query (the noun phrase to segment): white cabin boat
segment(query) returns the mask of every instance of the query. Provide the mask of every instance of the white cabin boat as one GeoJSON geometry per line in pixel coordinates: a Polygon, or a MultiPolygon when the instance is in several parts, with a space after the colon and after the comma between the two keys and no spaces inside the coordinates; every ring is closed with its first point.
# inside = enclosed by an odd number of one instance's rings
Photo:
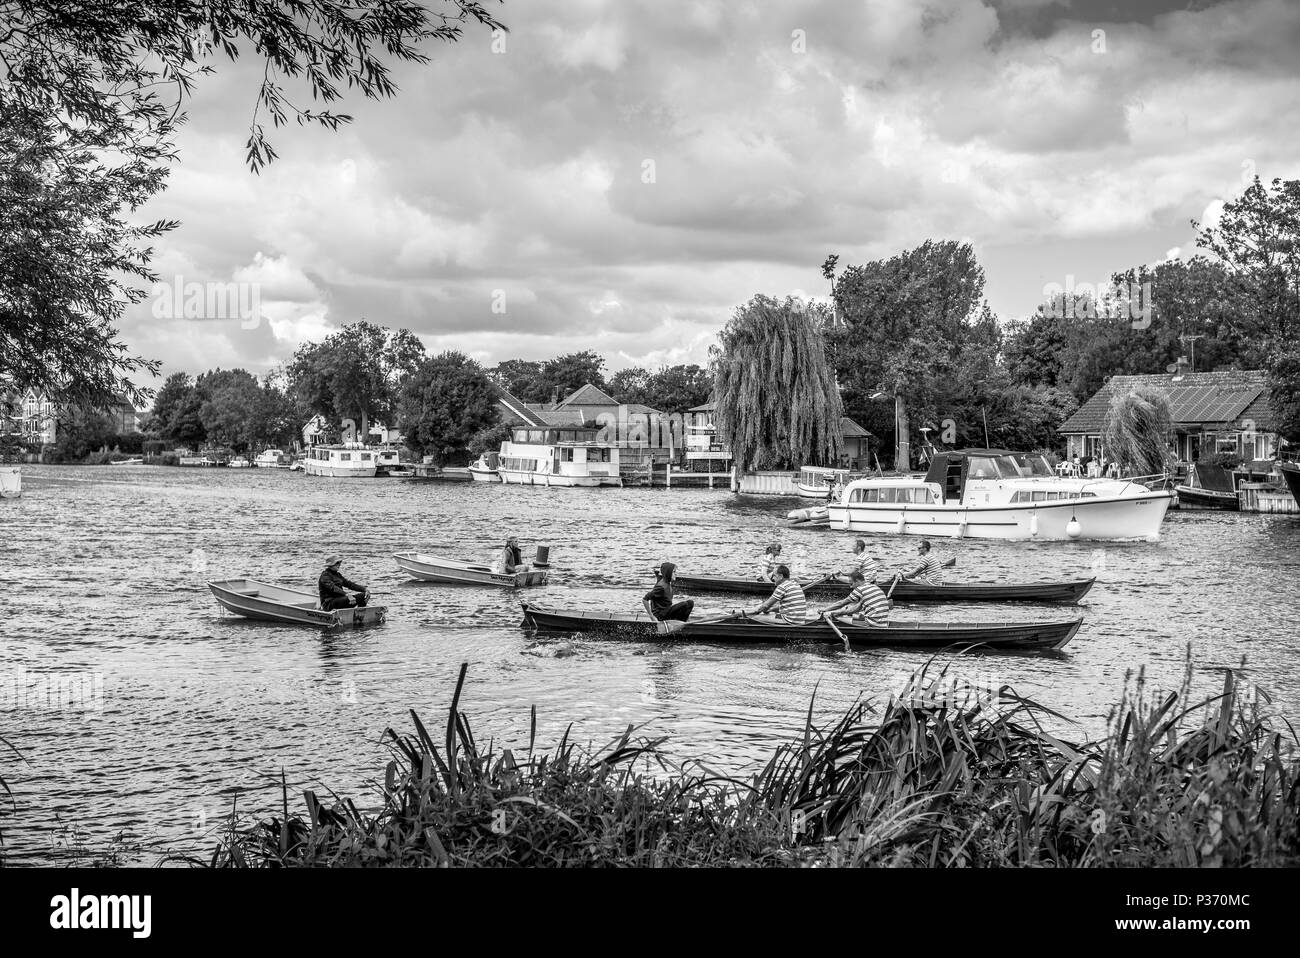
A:
{"type": "Polygon", "coordinates": [[[801,468],[797,484],[800,497],[826,499],[830,498],[832,489],[837,485],[842,485],[847,482],[849,470],[844,468],[805,466],[801,468]]]}
{"type": "Polygon", "coordinates": [[[117,466],[127,466],[142,465],[144,461],[143,458],[130,458],[122,460],[112,461],[108,465],[117,466]]]}
{"type": "Polygon", "coordinates": [[[549,570],[532,568],[511,574],[502,572],[490,565],[469,563],[428,554],[408,552],[392,554],[398,566],[415,579],[448,584],[502,586],[510,588],[545,585],[549,575],[549,570]]]}
{"type": "Polygon", "coordinates": [[[308,449],[304,461],[305,472],[309,475],[331,477],[362,478],[375,477],[379,461],[376,452],[363,444],[356,443],[314,446],[308,449]]]}
{"type": "Polygon", "coordinates": [[[19,465],[0,464],[0,499],[20,498],[21,494],[21,474],[19,465]]]}
{"type": "Polygon", "coordinates": [[[499,460],[499,453],[484,453],[467,468],[473,481],[484,482],[501,482],[498,468],[499,460]]]}
{"type": "Polygon", "coordinates": [[[926,476],[860,479],[849,483],[838,500],[829,504],[830,527],[849,531],[944,537],[1017,540],[1156,540],[1173,493],[1151,490],[1139,481],[1058,477],[1043,457],[1004,450],[973,449],[937,454],[926,476]]]}
{"type": "Polygon", "coordinates": [[[215,467],[218,462],[206,456],[183,456],[179,458],[179,466],[200,467],[215,467]]]}
{"type": "Polygon", "coordinates": [[[258,455],[253,461],[254,467],[263,468],[288,469],[292,462],[291,457],[282,450],[274,448],[268,448],[258,455]]]}
{"type": "Polygon", "coordinates": [[[577,426],[528,426],[514,429],[512,440],[503,442],[500,449],[498,472],[503,483],[570,487],[581,486],[621,486],[618,444],[594,440],[599,429],[577,426]]]}

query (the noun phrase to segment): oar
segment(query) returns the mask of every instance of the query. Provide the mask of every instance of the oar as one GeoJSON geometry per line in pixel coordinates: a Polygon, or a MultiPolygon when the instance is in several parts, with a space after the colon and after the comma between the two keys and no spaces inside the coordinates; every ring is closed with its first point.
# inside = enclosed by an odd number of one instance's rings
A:
{"type": "Polygon", "coordinates": [[[816,580],[803,585],[800,587],[806,591],[813,589],[836,576],[837,572],[833,571],[824,575],[820,578],[816,580]]]}
{"type": "Polygon", "coordinates": [[[902,580],[902,573],[896,573],[894,579],[894,580],[886,594],[887,599],[891,597],[895,587],[902,580]]]}
{"type": "Polygon", "coordinates": [[[691,623],[708,623],[724,621],[735,616],[735,612],[724,612],[704,616],[691,620],[663,620],[656,623],[656,633],[663,635],[675,633],[691,623]]]}
{"type": "Polygon", "coordinates": [[[831,614],[827,612],[823,612],[822,617],[844,644],[845,651],[851,651],[851,646],[847,637],[834,622],[831,614]]]}

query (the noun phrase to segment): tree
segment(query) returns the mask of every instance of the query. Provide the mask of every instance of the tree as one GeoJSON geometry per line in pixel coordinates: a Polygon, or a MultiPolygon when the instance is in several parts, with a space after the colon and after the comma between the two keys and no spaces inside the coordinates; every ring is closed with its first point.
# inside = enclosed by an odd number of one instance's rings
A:
{"type": "Polygon", "coordinates": [[[193,381],[189,374],[181,371],[168,376],[163,385],[157,392],[151,410],[151,415],[145,431],[161,434],[165,432],[176,411],[193,388],[193,381]]]}
{"type": "Polygon", "coordinates": [[[390,426],[395,418],[395,403],[403,382],[414,373],[425,355],[423,346],[415,335],[407,330],[390,330],[362,320],[348,325],[319,343],[305,343],[297,351],[286,372],[291,392],[311,414],[324,416],[328,420],[351,420],[363,436],[372,420],[381,420],[390,426]]]}
{"type": "Polygon", "coordinates": [[[62,408],[56,419],[55,443],[50,457],[57,462],[74,462],[82,460],[93,451],[108,444],[114,438],[115,432],[111,419],[105,414],[92,408],[76,406],[62,408]]]}
{"type": "Polygon", "coordinates": [[[1172,430],[1170,402],[1163,390],[1137,386],[1126,392],[1117,392],[1112,396],[1104,425],[1102,443],[1108,457],[1118,463],[1122,474],[1133,476],[1149,476],[1167,473],[1170,460],[1168,440],[1172,430]]]}
{"type": "Polygon", "coordinates": [[[462,353],[449,351],[426,359],[402,386],[399,402],[400,418],[407,445],[417,452],[432,455],[438,464],[464,454],[482,431],[497,425],[499,416],[496,389],[481,367],[462,353]]]}
{"type": "Polygon", "coordinates": [[[606,384],[603,373],[604,361],[595,351],[587,350],[560,356],[542,363],[537,386],[547,394],[538,401],[545,402],[554,398],[561,400],[587,383],[603,389],[606,384]]]}
{"type": "Polygon", "coordinates": [[[197,388],[192,388],[177,405],[161,434],[164,438],[192,449],[198,448],[207,438],[202,419],[203,397],[197,388]]]}
{"type": "Polygon", "coordinates": [[[834,376],[826,357],[821,331],[828,319],[826,307],[787,298],[784,303],[760,294],[737,310],[719,335],[719,345],[714,348],[716,420],[718,438],[730,445],[734,460],[741,469],[785,468],[807,464],[837,463],[842,444],[840,421],[843,411],[834,376]]]}
{"type": "Polygon", "coordinates": [[[256,439],[257,417],[262,401],[262,391],[255,376],[242,369],[222,371],[218,369],[199,376],[194,387],[203,399],[199,414],[207,438],[221,445],[230,447],[238,452],[246,452],[256,439]]]}
{"type": "Polygon", "coordinates": [[[608,391],[612,397],[623,403],[638,403],[649,404],[647,397],[649,395],[653,374],[645,368],[634,366],[621,370],[613,375],[608,382],[608,391]]]}
{"type": "Polygon", "coordinates": [[[502,361],[487,374],[498,385],[523,402],[543,402],[548,398],[541,382],[541,363],[537,361],[513,359],[502,361]]]}
{"type": "Polygon", "coordinates": [[[386,60],[426,62],[421,46],[428,41],[456,42],[467,25],[504,29],[477,0],[445,0],[434,10],[414,0],[285,0],[262,3],[196,3],[189,0],[157,0],[148,4],[68,3],[57,0],[18,0],[0,5],[0,341],[0,369],[19,389],[38,388],[62,403],[105,405],[123,391],[138,406],[148,397],[130,377],[158,372],[156,362],[128,354],[115,327],[125,307],[146,295],[140,284],[154,284],[149,242],[178,223],[132,224],[130,215],[165,185],[168,164],[175,158],[174,133],[186,120],[183,106],[219,54],[233,60],[249,48],[265,69],[254,99],[245,160],[255,172],[277,155],[264,134],[263,115],[276,127],[292,119],[335,129],[350,116],[296,107],[285,87],[297,80],[314,101],[331,105],[346,86],[373,100],[395,95],[386,60]]]}
{"type": "Polygon", "coordinates": [[[663,367],[650,378],[643,403],[666,413],[677,414],[707,402],[713,388],[713,377],[708,371],[694,364],[663,367]]]}

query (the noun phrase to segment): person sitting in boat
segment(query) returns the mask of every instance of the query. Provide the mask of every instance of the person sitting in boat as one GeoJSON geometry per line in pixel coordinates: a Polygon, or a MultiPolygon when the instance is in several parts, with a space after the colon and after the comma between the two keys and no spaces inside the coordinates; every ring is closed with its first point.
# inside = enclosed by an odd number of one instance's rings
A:
{"type": "Polygon", "coordinates": [[[777,584],[770,597],[752,612],[746,612],[747,615],[759,615],[772,611],[777,619],[786,623],[799,624],[806,622],[808,617],[806,597],[801,585],[792,578],[788,566],[779,564],[775,571],[775,580],[777,584]]]}
{"type": "Polygon", "coordinates": [[[859,538],[853,543],[852,554],[847,567],[833,576],[836,581],[850,582],[855,571],[862,574],[866,581],[873,582],[879,574],[880,568],[878,562],[867,553],[865,540],[859,538]]]}
{"type": "Polygon", "coordinates": [[[923,539],[918,546],[918,554],[920,558],[920,564],[910,571],[902,574],[901,578],[907,581],[915,581],[930,584],[940,584],[943,580],[942,568],[948,565],[955,564],[955,558],[945,558],[933,553],[930,542],[923,539]]]}
{"type": "Polygon", "coordinates": [[[516,537],[512,536],[508,538],[502,556],[502,573],[511,574],[528,571],[528,565],[522,561],[522,554],[516,537]]]}
{"type": "Polygon", "coordinates": [[[825,618],[837,613],[852,616],[855,622],[873,627],[885,627],[888,623],[888,613],[892,602],[874,582],[866,578],[861,571],[854,570],[849,577],[851,589],[849,596],[823,610],[821,616],[825,618]]]}
{"type": "Polygon", "coordinates": [[[692,613],[694,605],[693,600],[674,601],[674,591],[675,563],[664,562],[657,573],[655,585],[643,597],[643,604],[647,612],[655,619],[661,621],[674,620],[686,622],[692,613]]]}
{"type": "Polygon", "coordinates": [[[336,556],[329,556],[326,561],[326,567],[319,578],[318,587],[321,608],[326,611],[355,607],[359,608],[367,606],[368,590],[366,586],[354,583],[343,576],[339,570],[342,559],[336,556]],[[347,589],[358,594],[349,597],[347,589]]]}
{"type": "Polygon", "coordinates": [[[764,581],[776,581],[776,571],[780,564],[780,557],[782,550],[782,545],[774,543],[766,547],[760,561],[760,578],[764,581]]]}

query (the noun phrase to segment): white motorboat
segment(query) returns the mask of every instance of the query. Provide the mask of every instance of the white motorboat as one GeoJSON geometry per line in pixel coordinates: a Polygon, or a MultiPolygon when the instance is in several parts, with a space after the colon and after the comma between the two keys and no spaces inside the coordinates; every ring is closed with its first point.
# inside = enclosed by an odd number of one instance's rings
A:
{"type": "Polygon", "coordinates": [[[833,488],[837,485],[842,485],[847,482],[849,469],[813,466],[805,466],[801,468],[797,484],[798,494],[802,497],[810,498],[829,499],[833,488]]]}
{"type": "Polygon", "coordinates": [[[499,458],[499,453],[484,453],[467,468],[473,481],[484,482],[501,482],[498,468],[499,458]]]}
{"type": "Polygon", "coordinates": [[[254,466],[261,468],[287,469],[291,467],[292,458],[282,450],[274,448],[268,448],[258,455],[253,462],[254,466]]]}
{"type": "Polygon", "coordinates": [[[321,610],[318,595],[309,591],[285,587],[251,579],[231,579],[208,582],[209,587],[217,601],[227,611],[251,619],[309,625],[325,628],[348,626],[354,627],[382,623],[386,616],[386,606],[351,607],[329,611],[321,610]]]}
{"type": "Polygon", "coordinates": [[[408,552],[392,555],[399,567],[414,578],[427,581],[451,584],[504,586],[510,588],[544,585],[548,580],[549,571],[535,568],[511,574],[503,573],[489,565],[468,563],[427,554],[408,552]]]}
{"type": "Polygon", "coordinates": [[[331,477],[364,478],[374,477],[377,473],[378,461],[376,453],[364,444],[354,443],[314,446],[309,449],[303,462],[305,471],[309,475],[331,477]]]}
{"type": "Polygon", "coordinates": [[[143,465],[143,458],[128,458],[128,459],[112,461],[107,464],[114,466],[126,466],[143,465]]]}
{"type": "Polygon", "coordinates": [[[227,468],[254,468],[254,463],[244,458],[233,458],[227,464],[227,468]]]}
{"type": "Polygon", "coordinates": [[[19,465],[0,464],[0,499],[15,499],[21,497],[21,473],[19,465]]]}
{"type": "Polygon", "coordinates": [[[568,487],[622,486],[619,459],[619,448],[616,443],[596,441],[597,428],[566,426],[522,427],[514,430],[512,439],[502,443],[499,455],[499,475],[503,483],[568,487]]]}
{"type": "Polygon", "coordinates": [[[183,456],[179,458],[179,466],[200,467],[215,467],[218,463],[214,460],[206,456],[183,456]]]}
{"type": "Polygon", "coordinates": [[[1149,488],[1140,481],[1058,477],[1041,456],[1003,450],[972,449],[937,454],[926,476],[860,479],[849,483],[838,500],[829,504],[830,527],[847,531],[943,537],[1018,540],[1156,540],[1173,493],[1149,488]]]}

